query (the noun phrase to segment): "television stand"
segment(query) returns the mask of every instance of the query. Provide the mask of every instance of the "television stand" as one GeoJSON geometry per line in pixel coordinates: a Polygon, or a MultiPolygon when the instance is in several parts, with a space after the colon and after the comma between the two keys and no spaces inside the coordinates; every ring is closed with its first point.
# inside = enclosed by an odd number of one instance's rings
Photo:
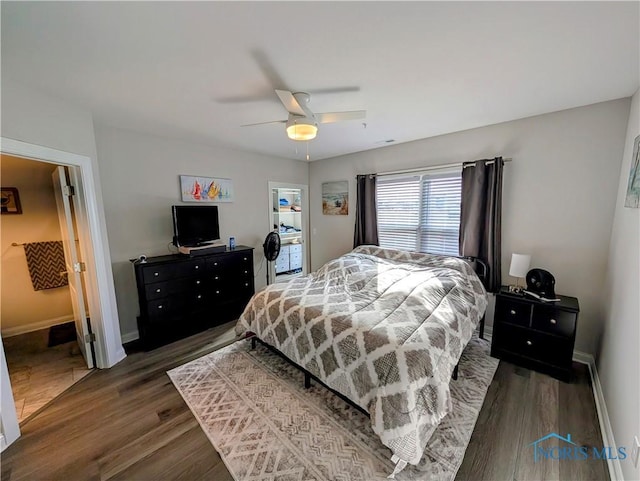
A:
{"type": "Polygon", "coordinates": [[[148,257],[144,263],[135,260],[134,264],[140,313],[138,320],[138,328],[141,341],[146,350],[238,318],[243,311],[254,292],[253,248],[239,245],[235,249],[195,256],[171,255],[148,257]]]}

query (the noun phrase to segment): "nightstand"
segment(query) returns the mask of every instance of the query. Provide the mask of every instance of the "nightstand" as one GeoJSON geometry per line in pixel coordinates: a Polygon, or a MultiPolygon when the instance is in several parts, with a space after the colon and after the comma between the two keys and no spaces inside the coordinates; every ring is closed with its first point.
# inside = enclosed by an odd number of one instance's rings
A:
{"type": "Polygon", "coordinates": [[[525,295],[515,295],[508,292],[508,288],[503,286],[497,294],[493,327],[491,354],[493,356],[528,368],[546,373],[565,381],[570,382],[572,373],[572,360],[579,309],[578,298],[566,296],[555,296],[561,301],[553,302],[540,301],[525,295]]]}

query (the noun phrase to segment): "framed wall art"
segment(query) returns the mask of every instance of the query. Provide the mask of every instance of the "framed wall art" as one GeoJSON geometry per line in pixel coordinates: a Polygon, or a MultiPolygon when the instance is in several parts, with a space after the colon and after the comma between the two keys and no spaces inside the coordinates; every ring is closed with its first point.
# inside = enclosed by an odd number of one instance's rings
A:
{"type": "Polygon", "coordinates": [[[181,200],[185,202],[234,202],[234,193],[233,184],[231,179],[196,176],[180,175],[181,200]]]}
{"type": "Polygon", "coordinates": [[[18,189],[14,187],[1,187],[0,204],[0,212],[3,214],[22,214],[22,210],[19,197],[18,189]]]}
{"type": "Polygon", "coordinates": [[[322,202],[323,214],[328,215],[348,215],[349,201],[348,203],[349,191],[348,181],[343,181],[326,182],[322,184],[322,202]]]}
{"type": "Polygon", "coordinates": [[[640,134],[635,138],[630,170],[627,191],[625,199],[625,207],[638,208],[640,207],[640,134]]]}

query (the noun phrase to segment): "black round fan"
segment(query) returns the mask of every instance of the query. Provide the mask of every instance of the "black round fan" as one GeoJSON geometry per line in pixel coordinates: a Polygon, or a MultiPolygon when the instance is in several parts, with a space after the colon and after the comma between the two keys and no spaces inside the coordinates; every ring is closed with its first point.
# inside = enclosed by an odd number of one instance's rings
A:
{"type": "MultiPolygon", "coordinates": [[[[264,255],[268,263],[274,261],[278,256],[280,252],[281,246],[281,241],[280,237],[278,233],[273,231],[267,235],[263,244],[264,255]]],[[[270,270],[269,265],[267,265],[267,286],[269,283],[269,272],[270,270]]]]}

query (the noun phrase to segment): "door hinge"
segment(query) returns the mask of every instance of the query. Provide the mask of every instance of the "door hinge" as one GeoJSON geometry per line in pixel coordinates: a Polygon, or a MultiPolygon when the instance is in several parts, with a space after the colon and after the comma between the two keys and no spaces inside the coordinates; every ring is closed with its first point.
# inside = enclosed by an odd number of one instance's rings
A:
{"type": "Polygon", "coordinates": [[[62,190],[63,194],[69,197],[74,196],[75,194],[75,190],[74,186],[70,185],[66,185],[62,187],[62,190]]]}
{"type": "Polygon", "coordinates": [[[96,342],[96,337],[95,333],[90,333],[85,335],[85,342],[87,343],[96,342]]]}
{"type": "Polygon", "coordinates": [[[83,262],[73,263],[74,272],[79,272],[77,273],[85,272],[86,270],[86,264],[83,262]]]}

